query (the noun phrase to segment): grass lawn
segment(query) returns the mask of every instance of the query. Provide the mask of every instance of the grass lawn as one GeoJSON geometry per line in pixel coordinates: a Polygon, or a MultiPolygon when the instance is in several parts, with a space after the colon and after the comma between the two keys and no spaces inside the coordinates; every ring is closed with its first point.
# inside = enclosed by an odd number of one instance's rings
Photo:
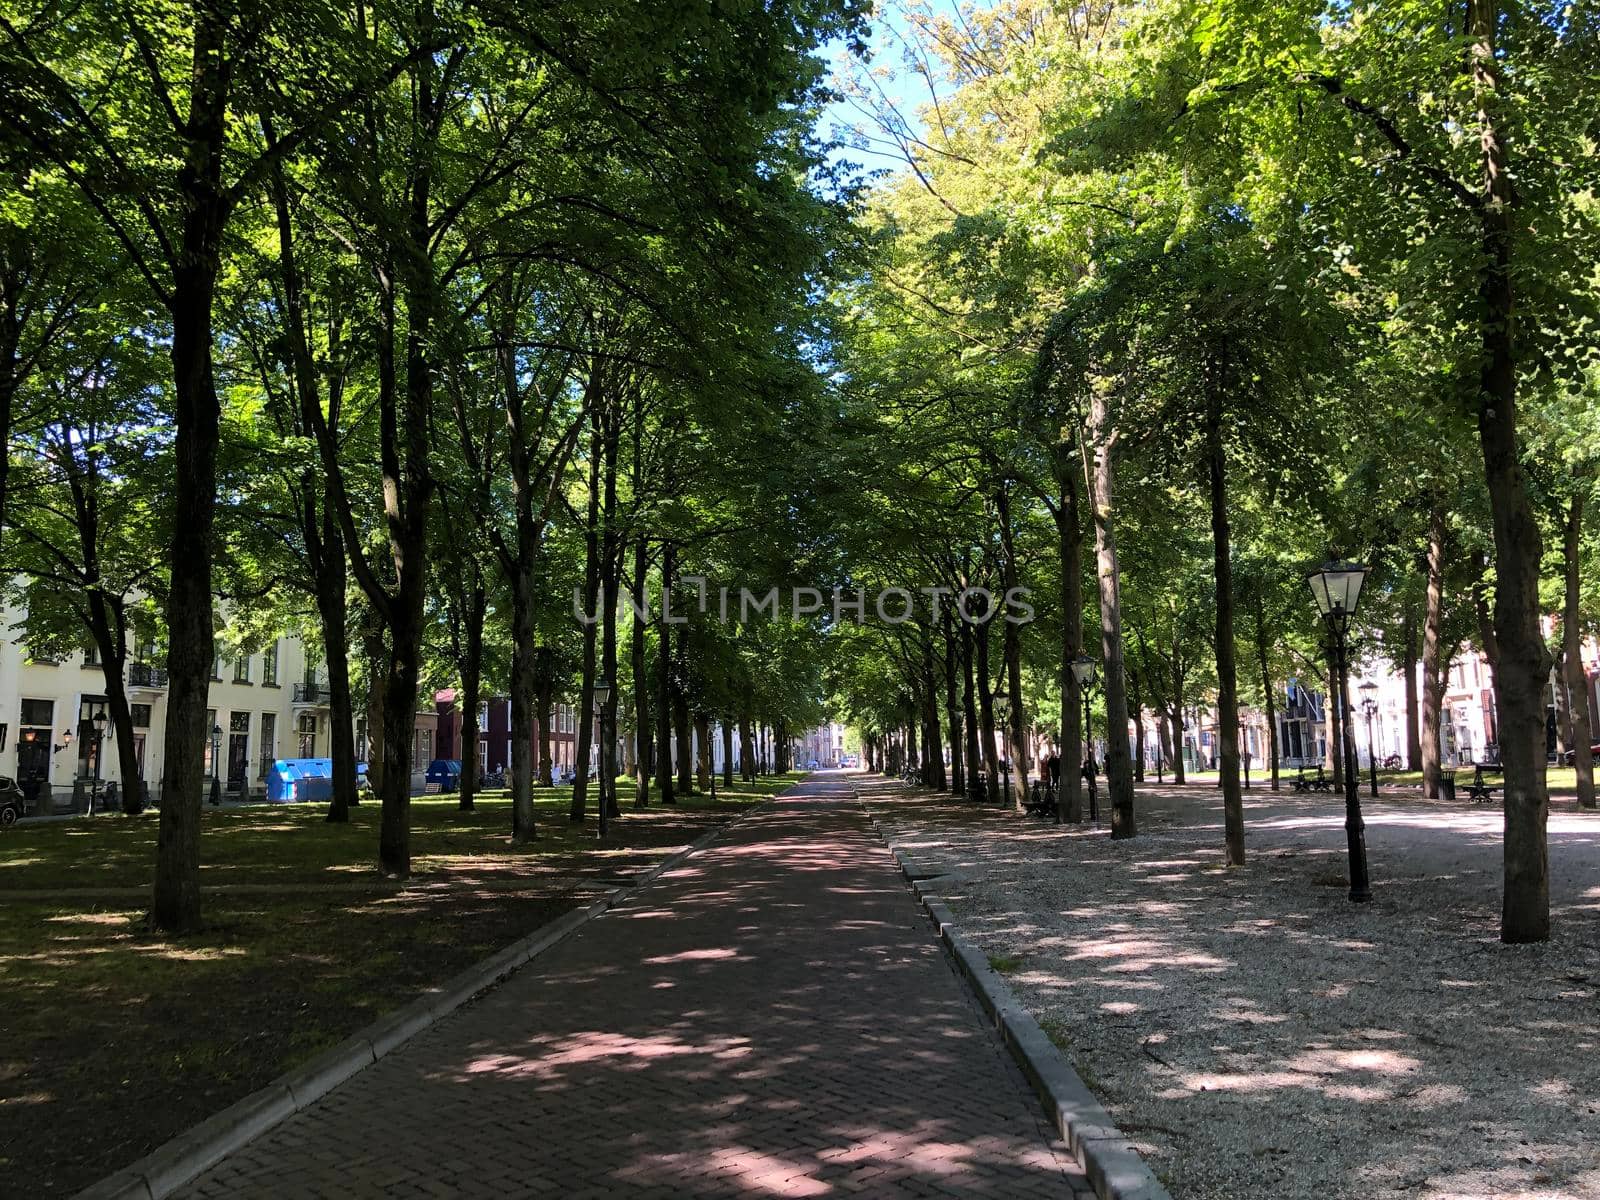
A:
{"type": "Polygon", "coordinates": [[[633,810],[631,786],[618,786],[622,814],[602,845],[593,826],[566,822],[567,788],[536,805],[541,841],[525,848],[509,846],[510,806],[503,793],[489,793],[471,814],[458,811],[455,797],[418,797],[412,802],[412,878],[402,885],[375,871],[378,805],[363,804],[346,827],[326,825],[321,804],[205,809],[202,842],[206,929],[183,939],[154,936],[144,930],[156,831],[155,815],[19,825],[0,834],[0,1131],[0,1196],[71,1195],[483,957],[649,866],[751,805],[791,785],[797,773],[702,796],[685,797],[678,806],[633,810]]]}

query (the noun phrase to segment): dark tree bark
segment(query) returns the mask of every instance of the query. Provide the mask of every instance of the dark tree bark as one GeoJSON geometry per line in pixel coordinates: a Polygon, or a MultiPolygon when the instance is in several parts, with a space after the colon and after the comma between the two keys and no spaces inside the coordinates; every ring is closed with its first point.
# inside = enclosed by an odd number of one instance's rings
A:
{"type": "Polygon", "coordinates": [[[648,672],[646,658],[646,625],[648,617],[647,593],[649,557],[646,538],[642,535],[635,540],[632,588],[635,606],[631,626],[630,652],[634,706],[634,744],[635,752],[634,775],[636,791],[635,808],[649,807],[651,746],[648,672]]]}
{"type": "Polygon", "coordinates": [[[614,602],[612,597],[600,597],[601,574],[599,530],[600,482],[602,452],[601,437],[597,421],[592,421],[589,454],[587,521],[585,536],[585,591],[587,608],[584,629],[581,696],[579,706],[574,785],[569,810],[569,822],[581,823],[585,817],[592,748],[595,740],[593,702],[596,664],[597,632],[601,605],[614,602]]]}
{"type": "Polygon", "coordinates": [[[1591,753],[1592,730],[1587,677],[1582,658],[1581,589],[1581,542],[1585,495],[1580,488],[1569,501],[1563,544],[1564,592],[1563,619],[1564,669],[1576,780],[1577,801],[1580,807],[1591,809],[1597,806],[1591,753]]]}
{"type": "Polygon", "coordinates": [[[922,680],[922,705],[923,741],[926,751],[923,779],[926,786],[943,792],[948,787],[940,736],[937,704],[938,688],[931,643],[931,632],[927,626],[919,628],[922,680]]]}
{"type": "Polygon", "coordinates": [[[1255,644],[1260,681],[1265,699],[1265,709],[1269,735],[1269,746],[1271,790],[1276,791],[1280,790],[1280,749],[1278,739],[1276,694],[1269,664],[1269,638],[1264,601],[1258,593],[1255,599],[1254,611],[1255,623],[1255,644]]]}
{"type": "Polygon", "coordinates": [[[1408,770],[1422,770],[1422,741],[1420,731],[1420,693],[1418,677],[1419,655],[1417,622],[1414,605],[1408,604],[1402,622],[1402,669],[1405,687],[1406,761],[1408,770]]]}
{"type": "Polygon", "coordinates": [[[1227,385],[1228,365],[1226,349],[1222,349],[1208,366],[1206,436],[1215,583],[1215,652],[1218,683],[1217,716],[1220,747],[1220,776],[1224,805],[1226,857],[1229,865],[1244,865],[1245,847],[1239,752],[1238,694],[1226,463],[1222,432],[1223,394],[1227,385]]]}
{"type": "Polygon", "coordinates": [[[733,725],[725,716],[719,719],[719,723],[722,741],[723,755],[722,774],[723,784],[726,789],[731,789],[733,785],[733,725]]]}
{"type": "Polygon", "coordinates": [[[190,94],[183,163],[177,181],[182,215],[169,302],[176,430],[166,620],[169,640],[167,714],[151,924],[164,933],[188,933],[201,927],[199,844],[210,664],[213,656],[212,549],[220,411],[213,368],[213,310],[223,231],[231,205],[221,183],[231,77],[224,12],[216,7],[195,7],[190,94]]]}
{"type": "Polygon", "coordinates": [[[962,725],[957,686],[957,657],[951,617],[948,606],[942,614],[943,671],[946,730],[950,748],[951,768],[948,790],[957,797],[965,793],[965,770],[963,760],[962,725]]]}
{"type": "Polygon", "coordinates": [[[693,723],[696,745],[696,766],[697,786],[701,792],[709,792],[711,788],[712,764],[712,753],[710,737],[710,716],[703,711],[696,711],[693,716],[693,723]]]}
{"type": "Polygon", "coordinates": [[[542,787],[553,787],[552,725],[555,706],[555,654],[552,648],[541,645],[535,654],[535,696],[538,737],[539,779],[542,787]]]}
{"type": "Polygon", "coordinates": [[[676,548],[668,541],[662,548],[662,599],[660,619],[658,623],[658,677],[656,727],[657,749],[656,772],[659,797],[662,804],[675,804],[673,740],[673,690],[672,675],[673,645],[667,597],[673,586],[676,568],[676,548]]]}
{"type": "Polygon", "coordinates": [[[1115,537],[1114,508],[1114,480],[1118,433],[1111,425],[1107,398],[1102,389],[1096,388],[1091,398],[1090,435],[1094,451],[1090,483],[1092,492],[1100,600],[1103,683],[1107,726],[1104,770],[1112,817],[1112,838],[1128,838],[1137,834],[1127,736],[1128,717],[1125,685],[1120,597],[1120,568],[1115,537]]]}
{"type": "MultiPolygon", "coordinates": [[[[959,622],[962,680],[962,703],[965,740],[965,758],[968,772],[967,793],[971,794],[976,789],[976,779],[984,761],[980,754],[980,738],[974,680],[974,630],[971,623],[963,617],[959,622]]],[[[989,776],[992,780],[992,769],[989,776]]]]}
{"type": "Polygon", "coordinates": [[[1002,802],[999,760],[994,736],[995,728],[989,666],[989,629],[994,619],[992,615],[988,620],[975,625],[973,631],[975,646],[975,668],[977,679],[981,750],[986,773],[988,802],[996,806],[1002,802]]]}
{"type": "Polygon", "coordinates": [[[1424,797],[1439,798],[1442,761],[1441,728],[1445,678],[1448,662],[1443,633],[1444,601],[1444,578],[1448,536],[1447,514],[1442,504],[1436,502],[1430,513],[1423,646],[1421,665],[1422,685],[1420,733],[1424,797]]]}
{"type": "MultiPolygon", "coordinates": [[[[1014,809],[1019,812],[1023,810],[1028,794],[1029,757],[1026,734],[1028,722],[1022,694],[1020,672],[1020,644],[1017,623],[1002,615],[1004,667],[1007,691],[1010,701],[1010,722],[1012,801],[1014,809]]],[[[1009,485],[1002,485],[997,495],[997,513],[1002,545],[1002,583],[1007,597],[1011,596],[1018,583],[1013,527],[1011,522],[1009,485]]],[[[1126,721],[1124,721],[1124,754],[1126,758],[1126,721]]]]}
{"type": "Polygon", "coordinates": [[[480,733],[478,713],[481,695],[483,628],[487,607],[487,590],[479,579],[469,584],[459,602],[461,622],[465,627],[462,651],[459,662],[462,684],[461,730],[459,751],[461,766],[459,784],[458,807],[461,812],[473,812],[478,788],[478,746],[480,733]]]}
{"type": "Polygon", "coordinates": [[[1481,338],[1478,425],[1494,534],[1496,575],[1494,624],[1499,659],[1495,671],[1501,761],[1504,774],[1504,883],[1501,936],[1506,943],[1541,942],[1549,937],[1548,796],[1545,775],[1545,691],[1551,659],[1541,633],[1538,590],[1543,543],[1519,457],[1514,292],[1512,265],[1516,200],[1511,179],[1512,166],[1502,123],[1496,37],[1500,14],[1498,0],[1467,0],[1470,75],[1477,104],[1483,187],[1477,210],[1483,263],[1479,284],[1481,338]]]}

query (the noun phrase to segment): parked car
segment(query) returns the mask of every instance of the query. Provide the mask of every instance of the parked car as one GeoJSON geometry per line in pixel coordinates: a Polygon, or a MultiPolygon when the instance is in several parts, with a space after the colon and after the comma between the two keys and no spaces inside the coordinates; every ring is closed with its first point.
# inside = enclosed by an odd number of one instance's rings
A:
{"type": "MultiPolygon", "coordinates": [[[[1572,749],[1565,752],[1562,760],[1564,765],[1570,766],[1574,766],[1576,761],[1576,750],[1572,749]]],[[[1600,762],[1600,742],[1596,742],[1590,746],[1591,762],[1600,762]]]]}
{"type": "Polygon", "coordinates": [[[0,777],[0,826],[12,826],[22,817],[24,810],[24,797],[15,780],[8,777],[0,777]]]}

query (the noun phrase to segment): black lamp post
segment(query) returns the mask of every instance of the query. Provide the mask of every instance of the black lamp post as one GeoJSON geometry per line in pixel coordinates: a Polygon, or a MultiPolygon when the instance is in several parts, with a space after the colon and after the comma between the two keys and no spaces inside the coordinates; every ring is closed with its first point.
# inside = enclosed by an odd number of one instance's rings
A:
{"type": "Polygon", "coordinates": [[[609,680],[604,677],[598,677],[593,686],[593,697],[597,727],[599,731],[599,761],[597,773],[598,791],[598,835],[603,838],[608,830],[608,786],[614,786],[614,780],[608,781],[606,746],[608,733],[605,720],[611,688],[609,680]]]}
{"type": "Polygon", "coordinates": [[[1091,819],[1098,825],[1098,802],[1095,767],[1092,744],[1090,696],[1096,681],[1096,665],[1094,660],[1086,655],[1080,655],[1072,662],[1072,668],[1083,702],[1084,779],[1088,786],[1091,819]]]}
{"type": "Polygon", "coordinates": [[[993,711],[1000,725],[1002,750],[1001,763],[1003,786],[1003,804],[1011,802],[1009,782],[1010,773],[1009,720],[1011,705],[1010,695],[1001,687],[995,691],[993,698],[993,711]]]}
{"type": "Polygon", "coordinates": [[[1371,897],[1359,793],[1359,782],[1348,698],[1347,634],[1349,623],[1355,614],[1368,568],[1358,564],[1334,562],[1323,565],[1307,577],[1319,612],[1329,629],[1335,650],[1336,702],[1343,717],[1341,752],[1345,761],[1346,817],[1347,844],[1350,863],[1350,901],[1367,902],[1371,897]]]}
{"type": "Polygon", "coordinates": [[[1363,694],[1361,708],[1366,720],[1366,728],[1369,752],[1369,775],[1371,796],[1377,799],[1378,791],[1376,744],[1374,740],[1374,719],[1378,711],[1378,704],[1375,697],[1378,689],[1377,684],[1370,680],[1360,685],[1359,689],[1363,694]]]}
{"type": "Polygon", "coordinates": [[[222,731],[219,724],[214,724],[211,737],[212,759],[212,773],[210,793],[210,803],[214,806],[219,805],[221,792],[218,772],[219,766],[220,746],[222,731]]]}
{"type": "Polygon", "coordinates": [[[94,731],[94,764],[91,784],[90,813],[94,813],[97,807],[100,791],[100,783],[102,776],[101,761],[104,736],[108,721],[107,715],[103,708],[96,710],[91,720],[92,727],[94,731]]]}

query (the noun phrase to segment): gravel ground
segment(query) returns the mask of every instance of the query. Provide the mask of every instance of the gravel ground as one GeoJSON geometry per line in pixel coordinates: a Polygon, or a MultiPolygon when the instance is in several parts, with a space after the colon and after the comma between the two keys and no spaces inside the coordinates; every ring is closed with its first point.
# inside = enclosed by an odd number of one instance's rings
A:
{"type": "Polygon", "coordinates": [[[1498,942],[1501,814],[1498,808],[1422,801],[1365,802],[1374,901],[1361,907],[1347,902],[1342,801],[1257,790],[1246,795],[1248,865],[1223,868],[1221,799],[1211,787],[1141,789],[1138,838],[1116,843],[1091,826],[1073,828],[907,795],[863,777],[861,793],[895,843],[950,870],[947,901],[969,936],[993,958],[1005,958],[1010,982],[1179,1200],[1374,1197],[1600,1198],[1600,818],[1560,801],[1549,825],[1554,935],[1544,946],[1506,947],[1498,942]]]}

